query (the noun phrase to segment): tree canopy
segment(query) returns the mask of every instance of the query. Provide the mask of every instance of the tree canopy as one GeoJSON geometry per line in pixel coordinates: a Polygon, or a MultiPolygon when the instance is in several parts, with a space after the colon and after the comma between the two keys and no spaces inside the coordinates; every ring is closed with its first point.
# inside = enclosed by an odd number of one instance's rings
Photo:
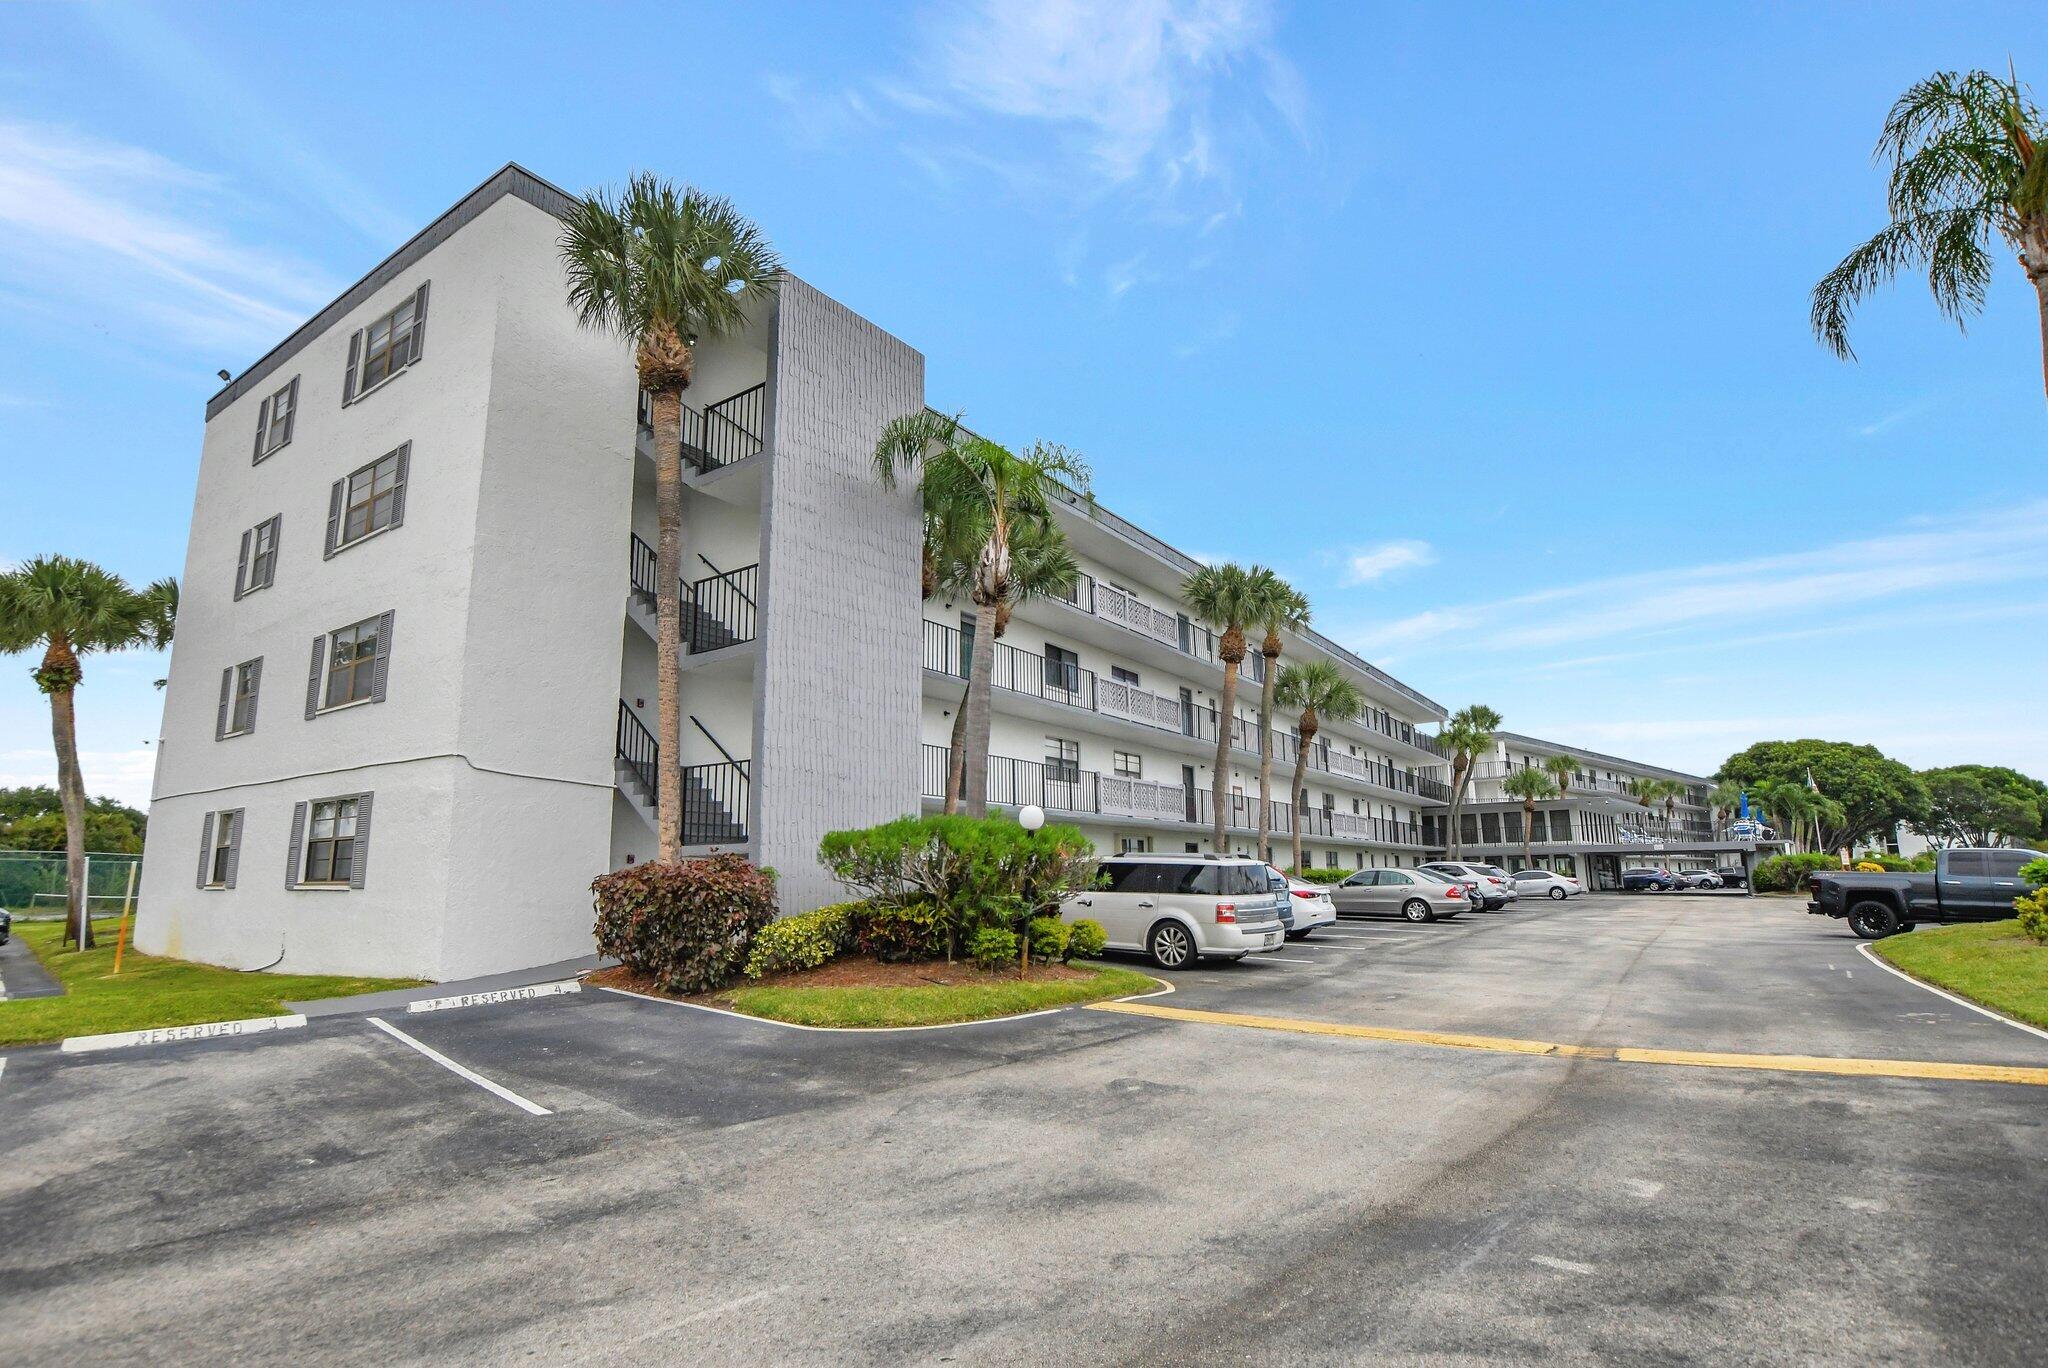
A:
{"type": "MultiPolygon", "coordinates": [[[[65,832],[60,795],[50,786],[29,786],[16,788],[0,788],[0,849],[59,851],[65,848],[65,832]]],[[[141,853],[147,820],[143,813],[104,796],[89,800],[86,809],[86,850],[97,853],[141,853]]]]}
{"type": "Polygon", "coordinates": [[[2044,825],[2048,825],[2048,785],[2004,766],[1965,764],[1920,771],[1919,777],[1929,793],[1929,806],[1923,818],[1912,822],[1913,830],[1938,845],[2037,845],[2044,839],[2044,825]]]}
{"type": "Polygon", "coordinates": [[[1930,802],[1927,787],[1909,766],[1887,757],[1874,746],[1813,739],[1759,742],[1727,758],[1716,777],[1753,791],[1760,784],[1806,784],[1809,773],[1822,796],[1841,806],[1840,821],[1821,821],[1819,848],[1830,851],[1863,839],[1882,840],[1890,835],[1898,823],[1924,821],[1930,802]]]}

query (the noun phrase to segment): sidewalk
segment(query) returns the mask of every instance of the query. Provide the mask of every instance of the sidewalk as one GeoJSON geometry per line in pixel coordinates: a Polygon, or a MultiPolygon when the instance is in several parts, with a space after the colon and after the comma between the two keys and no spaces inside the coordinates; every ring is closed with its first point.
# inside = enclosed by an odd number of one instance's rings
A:
{"type": "Polygon", "coordinates": [[[0,950],[0,999],[21,999],[63,995],[63,989],[41,964],[25,942],[14,936],[0,950]]]}
{"type": "Polygon", "coordinates": [[[608,963],[595,954],[549,964],[468,979],[426,985],[418,988],[394,990],[304,1002],[286,1002],[287,1009],[310,1018],[399,1009],[414,1001],[514,988],[572,978],[608,963]]]}

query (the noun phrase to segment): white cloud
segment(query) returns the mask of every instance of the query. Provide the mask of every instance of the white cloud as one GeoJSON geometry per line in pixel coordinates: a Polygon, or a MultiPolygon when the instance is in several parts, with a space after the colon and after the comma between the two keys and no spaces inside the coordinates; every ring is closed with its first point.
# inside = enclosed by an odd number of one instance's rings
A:
{"type": "Polygon", "coordinates": [[[213,178],[141,150],[42,125],[0,122],[0,272],[23,295],[69,306],[80,319],[103,329],[175,335],[183,342],[217,346],[269,345],[332,292],[316,271],[225,236],[219,227],[221,188],[213,178]]]}
{"type": "MultiPolygon", "coordinates": [[[[146,812],[149,805],[155,765],[155,750],[146,747],[119,751],[85,750],[78,755],[88,797],[110,797],[146,812]]],[[[47,747],[0,751],[0,788],[56,784],[54,753],[47,747]]]]}
{"type": "Polygon", "coordinates": [[[1353,550],[1346,554],[1344,583],[1353,586],[1372,583],[1400,570],[1434,565],[1438,558],[1434,548],[1427,542],[1411,539],[1390,541],[1353,550]]]}

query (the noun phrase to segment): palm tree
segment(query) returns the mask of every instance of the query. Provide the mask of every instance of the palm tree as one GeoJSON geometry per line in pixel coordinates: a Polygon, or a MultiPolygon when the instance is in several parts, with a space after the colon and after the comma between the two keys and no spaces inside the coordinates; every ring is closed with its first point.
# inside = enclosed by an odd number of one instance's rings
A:
{"type": "Polygon", "coordinates": [[[1804,845],[1806,827],[1813,817],[1817,795],[1800,783],[1784,781],[1763,781],[1751,787],[1752,803],[1761,806],[1790,839],[1796,850],[1804,845]]]}
{"type": "Polygon", "coordinates": [[[175,581],[162,580],[137,594],[123,579],[91,563],[63,556],[42,556],[0,576],[0,651],[8,654],[44,646],[42,662],[32,673],[39,689],[50,699],[59,795],[66,826],[67,880],[67,937],[83,949],[93,946],[85,883],[86,795],[78,760],[74,695],[83,677],[80,657],[88,653],[168,644],[174,625],[177,592],[175,581]]]}
{"type": "Polygon", "coordinates": [[[1293,868],[1298,873],[1303,867],[1301,823],[1301,802],[1309,747],[1325,718],[1341,721],[1355,716],[1365,708],[1364,694],[1333,662],[1318,659],[1287,666],[1279,675],[1273,693],[1278,705],[1298,711],[1299,744],[1297,748],[1289,802],[1293,868]]]}
{"type": "Polygon", "coordinates": [[[1532,842],[1533,822],[1537,802],[1559,796],[1557,783],[1547,764],[1543,767],[1525,767],[1514,771],[1505,778],[1502,785],[1505,795],[1522,800],[1524,811],[1523,836],[1524,869],[1533,866],[1532,842]]]}
{"type": "Polygon", "coordinates": [[[1714,812],[1717,827],[1725,827],[1729,821],[1740,813],[1745,790],[1741,784],[1724,780],[1716,785],[1709,795],[1708,802],[1714,812]]]}
{"type": "Polygon", "coordinates": [[[1574,759],[1566,755],[1559,754],[1546,757],[1542,762],[1542,767],[1555,783],[1557,796],[1567,795],[1578,776],[1578,768],[1574,759]]]}
{"type": "MultiPolygon", "coordinates": [[[[1272,571],[1260,566],[1252,570],[1261,607],[1253,622],[1265,630],[1260,652],[1265,660],[1259,723],[1259,801],[1257,819],[1257,849],[1261,860],[1271,861],[1270,837],[1273,713],[1282,649],[1281,631],[1300,631],[1307,627],[1312,612],[1307,598],[1272,571]]],[[[1307,742],[1305,737],[1298,744],[1304,748],[1307,742]]]]}
{"type": "Polygon", "coordinates": [[[1635,801],[1645,809],[1647,813],[1653,813],[1669,802],[1671,790],[1676,787],[1671,781],[1650,777],[1643,777],[1632,780],[1630,785],[1635,801]]]}
{"type": "Polygon", "coordinates": [[[1447,844],[1450,857],[1457,858],[1461,852],[1460,815],[1464,798],[1477,757],[1492,750],[1496,732],[1504,720],[1497,711],[1485,705],[1471,705],[1452,715],[1441,731],[1438,742],[1451,756],[1453,778],[1447,820],[1447,844]]]}
{"type": "Polygon", "coordinates": [[[2048,125],[2015,74],[2003,78],[1977,69],[1966,73],[1940,72],[1909,87],[1889,111],[1875,153],[1892,162],[1886,203],[1891,221],[1829,272],[1813,289],[1811,319],[1815,333],[1838,357],[1854,359],[1847,332],[1856,302],[1902,271],[1924,266],[1939,311],[1960,325],[1982,310],[1994,263],[1991,245],[1995,234],[2013,250],[2035,291],[2042,332],[2044,389],[2048,389],[2048,125]]]}
{"type": "Polygon", "coordinates": [[[1246,653],[1246,626],[1259,621],[1266,608],[1257,569],[1226,563],[1202,566],[1183,581],[1182,597],[1197,618],[1219,634],[1218,653],[1225,669],[1212,774],[1213,846],[1218,853],[1226,850],[1226,806],[1231,738],[1240,667],[1246,653]]]}
{"type": "Polygon", "coordinates": [[[958,783],[948,779],[948,795],[958,792],[967,815],[979,817],[986,813],[994,645],[999,615],[1021,595],[1017,550],[1044,546],[1043,533],[1052,527],[1054,492],[1064,484],[1086,499],[1092,499],[1090,469],[1079,455],[1056,443],[1037,443],[1020,455],[968,431],[957,420],[921,412],[895,420],[886,427],[873,453],[877,479],[893,489],[900,473],[917,470],[928,519],[937,518],[946,530],[938,542],[976,609],[969,674],[958,732],[958,783]]]}
{"type": "Polygon", "coordinates": [[[680,660],[681,642],[681,397],[694,372],[694,349],[700,340],[729,334],[744,324],[749,307],[773,293],[782,272],[780,259],[761,231],[727,200],[644,173],[633,175],[623,192],[593,191],[570,205],[558,245],[566,274],[568,302],[582,327],[614,334],[633,344],[639,384],[650,396],[655,462],[658,743],[663,760],[656,773],[657,859],[669,863],[680,855],[682,821],[680,660]]]}

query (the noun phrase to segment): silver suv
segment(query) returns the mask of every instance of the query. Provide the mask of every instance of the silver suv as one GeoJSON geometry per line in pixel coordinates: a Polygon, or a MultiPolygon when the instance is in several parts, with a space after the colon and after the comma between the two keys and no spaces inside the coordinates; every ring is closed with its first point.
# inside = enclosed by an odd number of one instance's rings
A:
{"type": "Polygon", "coordinates": [[[1068,899],[1061,913],[1066,920],[1094,919],[1104,927],[1109,948],[1144,952],[1161,968],[1179,969],[1204,956],[1235,959],[1282,946],[1281,896],[1272,893],[1266,865],[1250,858],[1195,855],[1133,854],[1102,859],[1093,887],[1068,899]]]}

